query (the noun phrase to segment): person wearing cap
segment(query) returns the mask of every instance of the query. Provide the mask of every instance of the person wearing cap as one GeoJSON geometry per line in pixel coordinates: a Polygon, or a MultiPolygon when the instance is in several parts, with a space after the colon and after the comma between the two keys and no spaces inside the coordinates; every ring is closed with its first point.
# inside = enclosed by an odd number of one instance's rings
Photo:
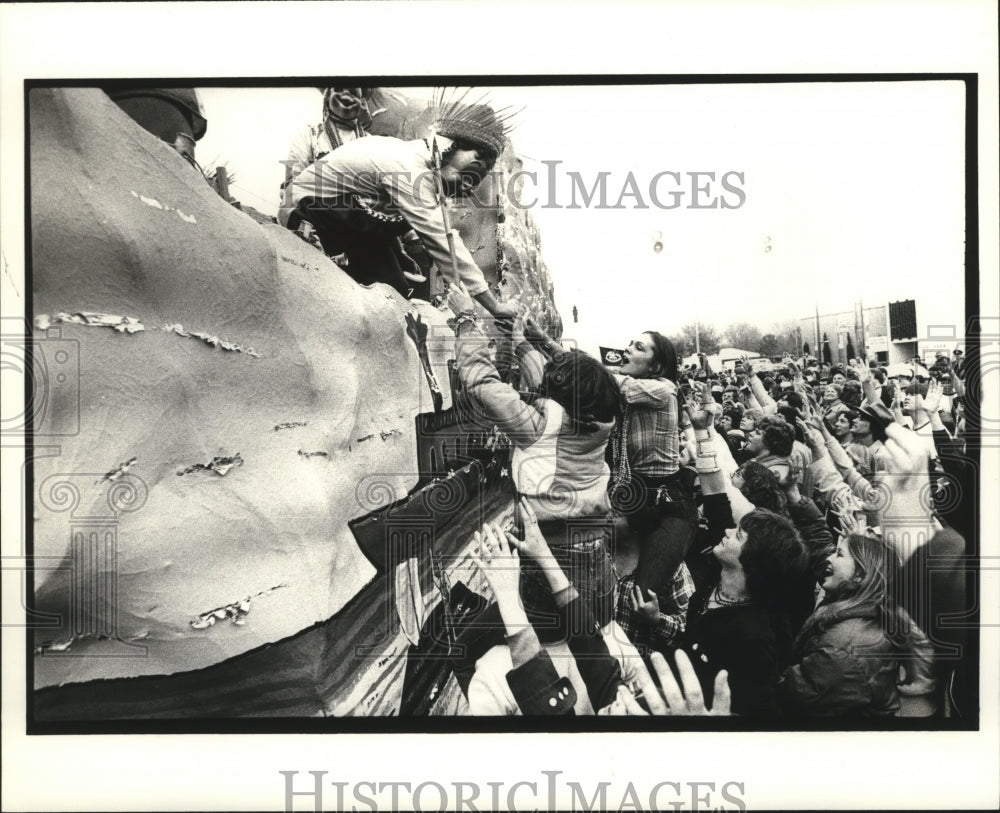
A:
{"type": "Polygon", "coordinates": [[[207,130],[207,122],[198,94],[194,88],[153,88],[127,87],[123,88],[104,88],[107,95],[131,118],[149,132],[175,148],[190,163],[195,166],[195,143],[203,137],[207,130]]]}
{"type": "Polygon", "coordinates": [[[506,128],[489,107],[482,104],[450,109],[436,120],[428,138],[408,141],[386,136],[371,136],[346,143],[300,172],[286,188],[284,204],[279,210],[279,221],[288,228],[295,230],[303,219],[312,223],[327,254],[344,252],[348,260],[347,272],[361,284],[384,282],[406,296],[410,290],[403,272],[406,263],[396,238],[413,229],[439,269],[455,268],[468,293],[494,316],[511,320],[518,312],[513,304],[499,302],[490,291],[483,273],[460,238],[453,241],[454,257],[438,195],[438,182],[446,197],[470,195],[490,171],[506,145],[506,128]]]}
{"type": "Polygon", "coordinates": [[[957,376],[961,377],[963,374],[965,364],[962,350],[956,348],[953,352],[952,368],[957,376]]]}

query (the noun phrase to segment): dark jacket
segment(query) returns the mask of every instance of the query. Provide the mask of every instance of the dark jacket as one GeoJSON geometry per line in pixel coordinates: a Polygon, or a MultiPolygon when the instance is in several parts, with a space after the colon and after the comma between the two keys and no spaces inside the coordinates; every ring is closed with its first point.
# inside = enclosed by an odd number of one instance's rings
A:
{"type": "Polygon", "coordinates": [[[789,637],[786,621],[759,606],[749,605],[704,609],[708,596],[704,593],[692,599],[683,646],[698,674],[707,705],[712,705],[714,679],[719,670],[727,669],[733,715],[776,717],[780,710],[775,697],[775,688],[781,668],[789,660],[782,654],[787,653],[789,637]]]}
{"type": "Polygon", "coordinates": [[[808,633],[796,645],[797,663],[785,670],[778,683],[777,695],[784,714],[795,717],[880,717],[896,715],[900,705],[897,687],[900,659],[906,656],[887,637],[873,607],[862,606],[849,611],[833,620],[826,628],[808,633]]]}
{"type": "Polygon", "coordinates": [[[699,677],[707,704],[712,702],[714,677],[721,668],[727,670],[731,696],[731,709],[734,714],[753,716],[775,716],[780,712],[775,696],[775,687],[782,668],[790,662],[791,635],[786,617],[753,604],[707,609],[707,602],[719,579],[719,566],[710,550],[734,524],[728,497],[723,493],[705,496],[703,509],[709,527],[700,532],[697,551],[686,559],[697,589],[690,602],[683,645],[699,677]]]}
{"type": "Polygon", "coordinates": [[[836,549],[836,542],[831,533],[821,512],[813,500],[803,496],[797,504],[789,503],[788,512],[805,546],[809,559],[809,569],[802,574],[795,589],[796,600],[789,613],[792,632],[796,634],[815,609],[816,590],[827,565],[827,557],[836,549]]]}

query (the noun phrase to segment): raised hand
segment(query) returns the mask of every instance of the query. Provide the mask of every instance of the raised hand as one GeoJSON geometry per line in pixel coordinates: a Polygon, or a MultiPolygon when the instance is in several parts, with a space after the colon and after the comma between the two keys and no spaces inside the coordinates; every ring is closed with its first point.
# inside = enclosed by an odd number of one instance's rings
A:
{"type": "Polygon", "coordinates": [[[655,624],[659,622],[660,616],[660,609],[657,596],[654,591],[647,589],[648,599],[643,599],[641,589],[637,583],[633,583],[632,589],[630,597],[632,609],[640,618],[648,624],[655,624]]]}
{"type": "Polygon", "coordinates": [[[863,536],[867,531],[867,520],[863,510],[863,504],[850,492],[845,491],[831,501],[830,508],[838,518],[838,522],[842,535],[858,534],[863,536]]]}
{"type": "Polygon", "coordinates": [[[616,706],[622,710],[617,712],[635,716],[700,715],[722,716],[730,714],[731,698],[727,673],[724,669],[717,674],[714,683],[714,694],[713,709],[707,710],[698,677],[687,656],[682,650],[677,650],[674,657],[681,680],[680,687],[663,655],[655,651],[651,656],[651,661],[660,683],[658,688],[645,668],[641,666],[638,680],[639,688],[649,708],[649,712],[643,709],[625,686],[620,687],[616,706]]]}
{"type": "MultiPolygon", "coordinates": [[[[514,349],[526,341],[525,328],[525,321],[526,315],[523,311],[519,311],[518,316],[513,320],[511,334],[511,339],[514,349]]],[[[500,326],[498,322],[498,327],[500,326]]]]}
{"type": "Polygon", "coordinates": [[[699,402],[703,405],[707,405],[715,403],[714,399],[711,392],[711,387],[707,382],[701,381],[696,381],[693,386],[697,393],[699,402]]]}
{"type": "Polygon", "coordinates": [[[867,381],[872,381],[872,371],[865,360],[851,359],[850,364],[851,368],[855,371],[858,376],[860,382],[863,384],[867,381]]]}
{"type": "Polygon", "coordinates": [[[500,604],[518,600],[519,588],[520,565],[517,551],[511,549],[503,532],[497,527],[487,523],[482,527],[482,531],[474,533],[475,551],[472,555],[472,559],[482,572],[500,604]]]}
{"type": "Polygon", "coordinates": [[[692,400],[687,402],[686,407],[686,411],[690,419],[691,424],[694,429],[699,430],[708,429],[714,422],[712,411],[704,402],[700,404],[692,400]]]}
{"type": "Polygon", "coordinates": [[[546,343],[550,338],[531,316],[526,314],[524,322],[525,334],[526,338],[533,343],[546,343]]]}
{"type": "Polygon", "coordinates": [[[927,394],[924,396],[916,395],[917,406],[929,414],[934,414],[938,412],[943,394],[943,384],[939,381],[932,379],[928,382],[927,389],[927,394]]]}
{"type": "Polygon", "coordinates": [[[512,533],[506,532],[506,538],[509,544],[524,555],[534,560],[547,559],[552,556],[549,544],[539,529],[537,518],[533,510],[523,495],[519,501],[520,516],[525,538],[519,541],[512,533]]]}

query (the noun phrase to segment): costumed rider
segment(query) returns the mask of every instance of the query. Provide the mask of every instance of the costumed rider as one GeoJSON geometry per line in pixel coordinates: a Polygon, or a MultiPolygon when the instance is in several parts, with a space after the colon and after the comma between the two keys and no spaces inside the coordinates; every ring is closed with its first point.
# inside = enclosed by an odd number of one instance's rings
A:
{"type": "Polygon", "coordinates": [[[129,88],[105,88],[105,92],[122,110],[147,131],[174,147],[190,163],[198,169],[195,159],[195,143],[203,137],[207,130],[207,121],[195,88],[129,88]]]}
{"type": "Polygon", "coordinates": [[[498,302],[466,246],[449,227],[445,199],[470,195],[488,174],[506,145],[506,121],[485,104],[463,105],[458,102],[440,105],[428,137],[411,141],[385,136],[371,136],[346,143],[301,171],[287,186],[284,204],[279,210],[279,222],[295,231],[303,219],[313,224],[327,254],[346,254],[348,274],[361,284],[388,283],[405,297],[411,292],[405,275],[410,262],[396,238],[414,229],[431,258],[453,283],[461,282],[469,294],[496,317],[511,319],[517,314],[516,305],[498,302]]]}
{"type": "Polygon", "coordinates": [[[287,159],[283,162],[286,167],[286,182],[282,184],[282,189],[304,169],[346,143],[365,137],[374,120],[368,104],[374,89],[332,87],[323,89],[323,118],[321,122],[310,126],[296,137],[290,146],[287,159]]]}

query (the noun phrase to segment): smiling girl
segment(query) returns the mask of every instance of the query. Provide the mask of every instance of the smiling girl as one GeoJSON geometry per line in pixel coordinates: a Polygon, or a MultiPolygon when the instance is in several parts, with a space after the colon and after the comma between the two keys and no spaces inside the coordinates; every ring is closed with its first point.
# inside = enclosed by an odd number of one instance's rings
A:
{"type": "Polygon", "coordinates": [[[931,653],[927,638],[893,597],[900,565],[896,553],[878,538],[854,534],[842,538],[830,556],[822,586],[826,595],[816,612],[807,620],[796,642],[797,663],[786,670],[778,685],[778,697],[784,713],[797,715],[874,717],[895,716],[901,706],[897,682],[901,665],[905,670],[907,684],[929,673],[931,653]]]}

